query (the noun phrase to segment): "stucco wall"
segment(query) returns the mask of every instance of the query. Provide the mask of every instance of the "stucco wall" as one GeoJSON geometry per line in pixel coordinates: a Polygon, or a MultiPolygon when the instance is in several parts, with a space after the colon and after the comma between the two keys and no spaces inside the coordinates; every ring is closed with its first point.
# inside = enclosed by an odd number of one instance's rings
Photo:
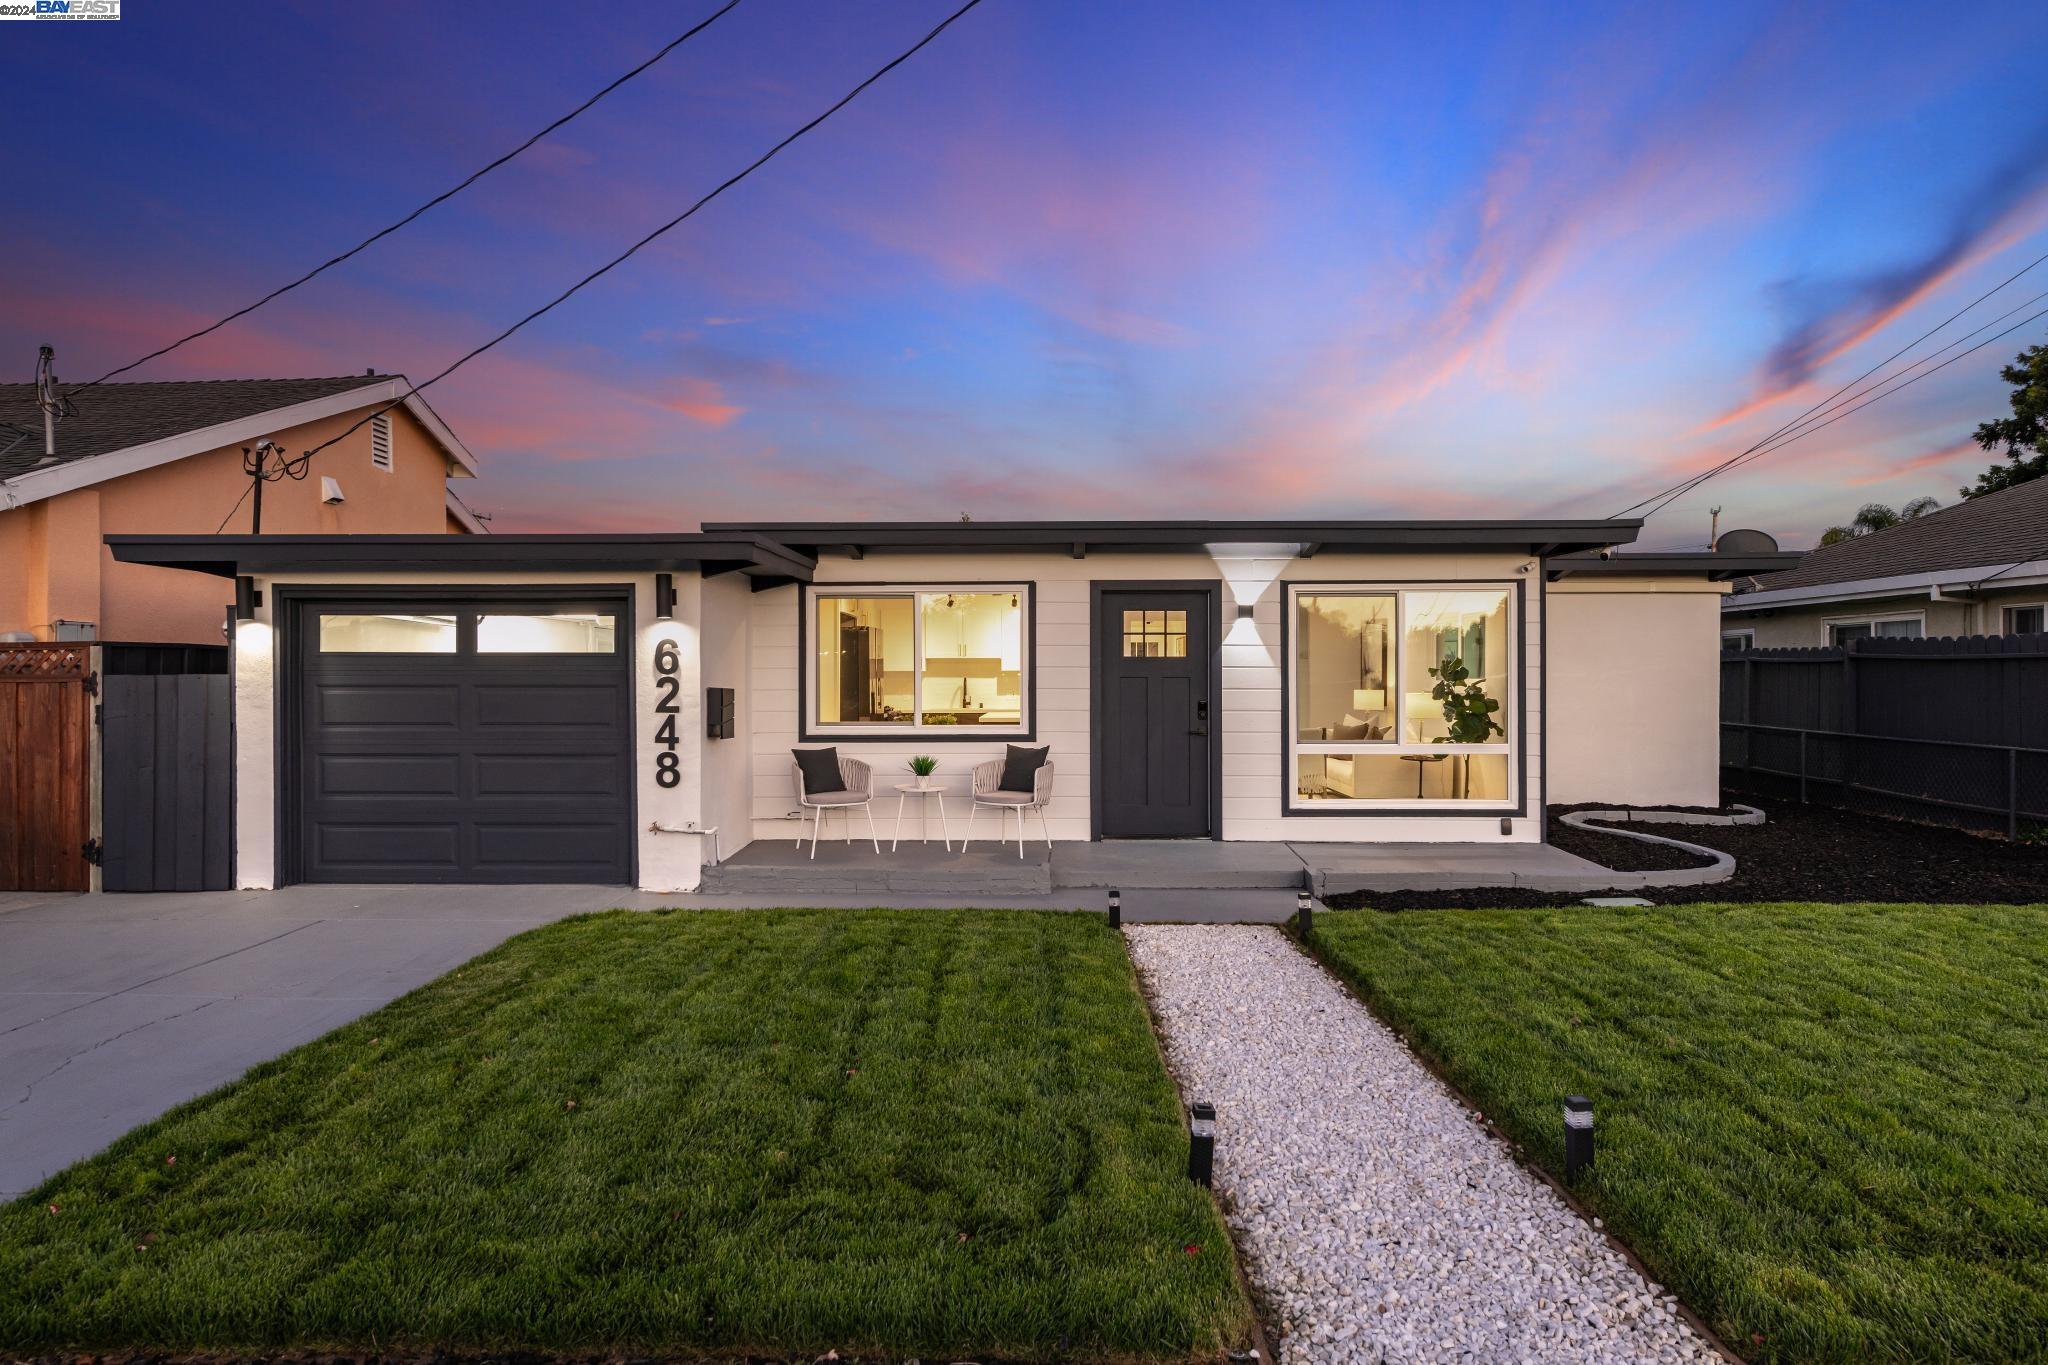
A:
{"type": "MultiPolygon", "coordinates": [[[[1281,621],[1283,582],[1380,583],[1472,579],[1525,584],[1520,653],[1531,713],[1525,730],[1527,815],[1513,820],[1509,840],[1540,839],[1542,752],[1542,602],[1527,555],[1322,555],[1305,560],[1289,556],[1115,555],[1076,560],[1064,555],[870,555],[859,561],[829,556],[816,569],[816,583],[958,584],[971,581],[1036,584],[1036,737],[1052,747],[1057,776],[1046,822],[1054,839],[1090,838],[1090,583],[1204,579],[1224,583],[1221,716],[1223,836],[1230,840],[1501,840],[1500,815],[1286,815],[1283,810],[1281,621]],[[1251,621],[1235,620],[1239,602],[1255,607],[1251,621]]],[[[801,696],[796,588],[786,587],[755,595],[753,604],[751,737],[754,837],[795,838],[796,803],[789,770],[801,696]]],[[[875,739],[835,738],[848,752],[875,766],[879,820],[893,820],[895,797],[888,784],[908,778],[903,765],[912,754],[931,752],[942,763],[936,779],[953,798],[948,807],[965,816],[970,768],[1003,753],[1007,740],[934,743],[914,737],[875,739]]],[[[984,816],[979,833],[989,838],[994,822],[984,816]]]]}
{"type": "MultiPolygon", "coordinates": [[[[722,687],[736,690],[737,732],[728,740],[701,739],[704,824],[717,827],[717,856],[723,858],[745,846],[752,838],[751,751],[747,727],[752,691],[750,638],[753,619],[753,595],[744,575],[729,574],[702,580],[702,689],[722,687]]],[[[698,732],[702,737],[706,725],[700,724],[698,732]]]]}
{"type": "Polygon", "coordinates": [[[1721,585],[1688,580],[1596,578],[1566,578],[1549,586],[1549,776],[1552,801],[1566,804],[1593,801],[1644,804],[1717,805],[1719,801],[1719,646],[1721,585]]]}
{"type": "MultiPolygon", "coordinates": [[[[0,589],[0,631],[25,630],[50,639],[49,623],[59,618],[96,621],[99,639],[221,644],[225,608],[233,593],[223,580],[176,570],[117,563],[101,542],[103,535],[248,533],[253,504],[237,501],[250,486],[239,445],[192,456],[0,513],[0,562],[24,566],[17,586],[0,589]]],[[[370,464],[370,429],[366,426],[314,459],[305,481],[279,480],[264,487],[264,533],[439,533],[449,528],[445,497],[446,457],[410,413],[393,411],[393,469],[388,473],[370,464]],[[321,503],[322,475],[338,480],[346,501],[336,508],[321,503]]],[[[365,409],[271,434],[287,451],[300,452],[330,438],[361,417],[365,409]]]]}

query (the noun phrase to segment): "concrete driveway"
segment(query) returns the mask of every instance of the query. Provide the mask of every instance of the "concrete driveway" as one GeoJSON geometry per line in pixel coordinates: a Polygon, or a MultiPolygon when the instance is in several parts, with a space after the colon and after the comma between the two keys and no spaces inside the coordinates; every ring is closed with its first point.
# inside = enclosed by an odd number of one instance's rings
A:
{"type": "Polygon", "coordinates": [[[520,931],[579,912],[623,905],[638,909],[658,902],[622,888],[554,887],[297,887],[281,891],[43,897],[0,894],[0,1198],[14,1197],[174,1105],[233,1080],[249,1068],[394,999],[520,931]]]}

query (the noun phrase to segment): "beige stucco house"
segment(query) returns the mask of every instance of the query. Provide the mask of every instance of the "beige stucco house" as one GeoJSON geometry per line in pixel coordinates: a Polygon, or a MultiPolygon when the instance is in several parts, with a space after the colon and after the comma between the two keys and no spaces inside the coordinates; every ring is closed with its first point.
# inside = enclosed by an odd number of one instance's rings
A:
{"type": "Polygon", "coordinates": [[[466,533],[481,528],[448,484],[476,474],[476,461],[435,413],[399,377],[371,374],[340,377],[103,384],[74,393],[49,442],[33,384],[0,386],[0,641],[87,640],[221,645],[226,597],[216,581],[115,560],[102,543],[108,534],[247,532],[253,512],[243,450],[267,438],[292,455],[318,445],[387,404],[399,405],[313,459],[303,480],[281,479],[263,487],[264,533],[466,533]]]}
{"type": "Polygon", "coordinates": [[[1965,500],[1882,531],[1814,549],[1790,569],[1738,581],[1735,592],[1721,600],[1723,650],[1831,646],[1861,638],[2039,634],[2048,631],[2048,478],[1965,500]]]}
{"type": "Polygon", "coordinates": [[[1718,802],[1718,615],[1727,579],[1790,566],[1792,555],[1619,553],[1640,522],[1522,521],[743,523],[668,534],[417,537],[278,536],[114,537],[120,563],[234,579],[235,884],[253,889],[303,882],[617,882],[665,892],[697,888],[704,867],[758,840],[795,840],[804,820],[792,751],[826,747],[866,765],[886,799],[912,756],[938,757],[937,783],[962,815],[976,767],[1041,750],[1053,765],[1029,824],[1032,839],[1455,843],[1542,842],[1546,804],[1587,800],[1705,805],[1718,802]],[[1448,669],[1456,678],[1464,722],[1435,690],[1448,669]]]}

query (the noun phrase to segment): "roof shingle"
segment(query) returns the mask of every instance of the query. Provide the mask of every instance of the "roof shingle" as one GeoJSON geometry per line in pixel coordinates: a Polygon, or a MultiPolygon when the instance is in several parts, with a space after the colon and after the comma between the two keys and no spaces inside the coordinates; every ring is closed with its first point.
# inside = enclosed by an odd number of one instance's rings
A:
{"type": "Polygon", "coordinates": [[[2048,556],[2048,477],[1965,500],[1888,529],[1813,550],[1795,568],[1758,577],[1755,590],[1770,591],[2025,562],[2048,556]]]}
{"type": "Polygon", "coordinates": [[[358,388],[389,384],[395,375],[357,375],[311,378],[109,383],[82,390],[71,401],[75,413],[58,421],[55,459],[45,458],[42,420],[33,383],[0,384],[0,480],[57,466],[358,388]]]}

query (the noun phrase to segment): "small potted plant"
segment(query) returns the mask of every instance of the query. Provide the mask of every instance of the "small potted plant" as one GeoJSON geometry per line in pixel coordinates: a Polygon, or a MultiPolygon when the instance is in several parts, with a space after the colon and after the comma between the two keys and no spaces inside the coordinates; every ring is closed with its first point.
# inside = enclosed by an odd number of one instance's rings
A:
{"type": "Polygon", "coordinates": [[[919,788],[931,787],[931,777],[939,764],[935,757],[920,755],[909,759],[906,766],[915,777],[919,788]]]}

